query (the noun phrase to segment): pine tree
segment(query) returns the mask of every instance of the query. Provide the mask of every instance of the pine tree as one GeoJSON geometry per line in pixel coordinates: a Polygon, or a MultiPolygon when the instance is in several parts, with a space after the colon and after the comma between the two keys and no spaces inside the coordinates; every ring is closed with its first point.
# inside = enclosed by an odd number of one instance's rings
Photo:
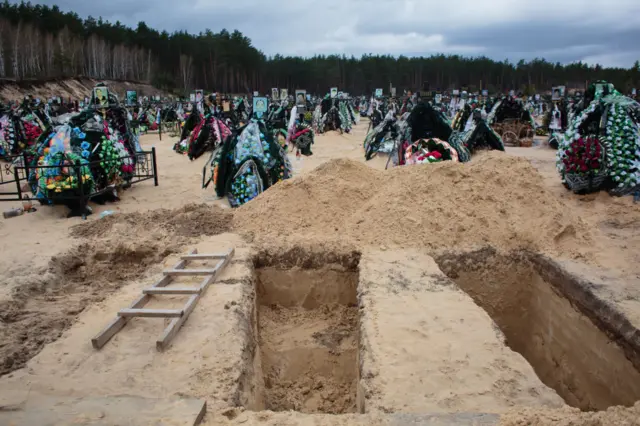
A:
{"type": "Polygon", "coordinates": [[[188,91],[198,88],[220,92],[245,93],[255,90],[266,93],[273,87],[288,88],[290,93],[298,87],[320,94],[334,86],[353,94],[370,94],[376,88],[396,87],[398,92],[422,90],[426,82],[430,90],[445,90],[467,86],[469,90],[515,91],[549,90],[554,84],[583,89],[586,81],[606,80],[621,88],[640,88],[640,60],[629,69],[592,66],[580,62],[567,65],[555,64],[539,58],[514,64],[506,60],[497,61],[484,57],[469,58],[458,55],[435,55],[428,57],[394,57],[387,55],[364,55],[359,58],[334,55],[319,55],[304,58],[279,55],[268,57],[252,45],[252,41],[239,31],[222,29],[218,32],[207,29],[195,35],[182,31],[171,33],[155,30],[142,21],[134,28],[93,17],[81,18],[75,13],[61,11],[57,6],[37,5],[23,2],[16,4],[4,0],[0,5],[0,77],[17,79],[34,78],[44,79],[75,76],[152,82],[168,89],[173,88],[188,91]]]}

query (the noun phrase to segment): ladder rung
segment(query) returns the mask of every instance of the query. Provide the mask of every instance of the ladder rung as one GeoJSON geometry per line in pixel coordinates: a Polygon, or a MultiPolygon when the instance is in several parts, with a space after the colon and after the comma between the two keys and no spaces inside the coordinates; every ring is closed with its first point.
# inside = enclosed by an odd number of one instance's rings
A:
{"type": "Polygon", "coordinates": [[[198,276],[211,275],[215,273],[217,269],[178,269],[166,270],[163,272],[165,275],[176,276],[187,276],[189,275],[194,276],[198,276]]]}
{"type": "Polygon", "coordinates": [[[200,289],[196,287],[164,287],[162,288],[147,288],[142,291],[145,294],[200,294],[200,289]]]}
{"type": "Polygon", "coordinates": [[[226,257],[230,253],[214,253],[210,254],[194,254],[182,255],[181,258],[183,260],[198,260],[205,259],[203,260],[210,259],[221,259],[226,257]]]}
{"type": "Polygon", "coordinates": [[[184,314],[182,309],[123,309],[118,312],[118,316],[131,317],[180,317],[184,314]]]}

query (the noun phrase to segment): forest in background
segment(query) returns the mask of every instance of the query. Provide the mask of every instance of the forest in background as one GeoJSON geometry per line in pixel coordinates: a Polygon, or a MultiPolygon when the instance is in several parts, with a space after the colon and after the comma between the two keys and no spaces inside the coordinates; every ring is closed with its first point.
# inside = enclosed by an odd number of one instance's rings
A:
{"type": "Polygon", "coordinates": [[[91,17],[83,19],[74,13],[61,11],[57,6],[34,5],[30,3],[11,4],[6,0],[0,4],[0,78],[17,80],[36,79],[42,80],[82,76],[91,78],[146,82],[163,89],[184,93],[196,88],[227,93],[248,93],[255,90],[265,93],[273,87],[301,89],[320,94],[326,93],[331,86],[353,94],[369,94],[376,88],[384,88],[386,94],[391,83],[400,93],[404,90],[443,90],[466,87],[470,90],[488,89],[492,92],[516,90],[529,94],[545,91],[556,85],[565,85],[571,88],[583,88],[586,82],[601,79],[611,82],[620,90],[626,92],[640,86],[640,64],[637,60],[633,68],[607,68],[579,63],[564,65],[539,59],[515,63],[501,62],[484,57],[469,58],[457,55],[438,55],[427,57],[413,57],[381,55],[365,55],[359,58],[335,55],[304,57],[267,56],[253,46],[251,40],[238,31],[229,32],[225,28],[216,33],[208,29],[196,35],[182,31],[172,33],[154,30],[141,21],[134,30],[118,22],[113,23],[91,17]]]}

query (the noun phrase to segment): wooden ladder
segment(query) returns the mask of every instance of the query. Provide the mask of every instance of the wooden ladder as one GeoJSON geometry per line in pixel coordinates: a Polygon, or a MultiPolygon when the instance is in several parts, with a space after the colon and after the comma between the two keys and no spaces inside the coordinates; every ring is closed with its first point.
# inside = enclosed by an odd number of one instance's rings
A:
{"type": "Polygon", "coordinates": [[[125,326],[130,317],[150,317],[173,318],[156,343],[157,350],[162,351],[168,347],[169,342],[177,333],[194,309],[196,304],[208,287],[229,262],[234,254],[233,248],[225,253],[203,254],[198,254],[196,249],[192,250],[189,254],[181,256],[181,260],[171,269],[163,271],[164,277],[157,282],[151,287],[142,290],[142,295],[135,300],[128,308],[119,311],[117,317],[108,324],[97,336],[92,339],[93,348],[100,349],[119,331],[125,326]],[[182,309],[142,309],[150,299],[152,295],[191,295],[182,309]],[[167,287],[176,276],[205,276],[199,287],[167,287]],[[214,268],[206,269],[186,269],[187,262],[195,260],[208,260],[210,259],[221,259],[214,268]]]}

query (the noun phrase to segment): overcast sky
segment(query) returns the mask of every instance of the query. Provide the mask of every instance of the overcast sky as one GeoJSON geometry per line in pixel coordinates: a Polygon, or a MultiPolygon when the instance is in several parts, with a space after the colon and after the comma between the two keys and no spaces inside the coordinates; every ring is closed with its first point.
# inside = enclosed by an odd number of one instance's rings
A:
{"type": "Polygon", "coordinates": [[[138,1],[134,0],[111,0],[94,2],[85,0],[42,1],[50,6],[56,4],[65,11],[72,10],[84,18],[91,15],[135,27],[140,20],[159,30],[186,30],[193,33],[209,28],[214,31],[238,29],[252,40],[253,45],[268,55],[274,54],[311,56],[316,53],[358,55],[365,53],[417,56],[441,53],[477,56],[484,55],[499,60],[508,59],[513,62],[537,57],[568,63],[580,60],[593,64],[630,67],[640,56],[640,0],[349,0],[189,0],[185,1],[167,0],[138,1]]]}

